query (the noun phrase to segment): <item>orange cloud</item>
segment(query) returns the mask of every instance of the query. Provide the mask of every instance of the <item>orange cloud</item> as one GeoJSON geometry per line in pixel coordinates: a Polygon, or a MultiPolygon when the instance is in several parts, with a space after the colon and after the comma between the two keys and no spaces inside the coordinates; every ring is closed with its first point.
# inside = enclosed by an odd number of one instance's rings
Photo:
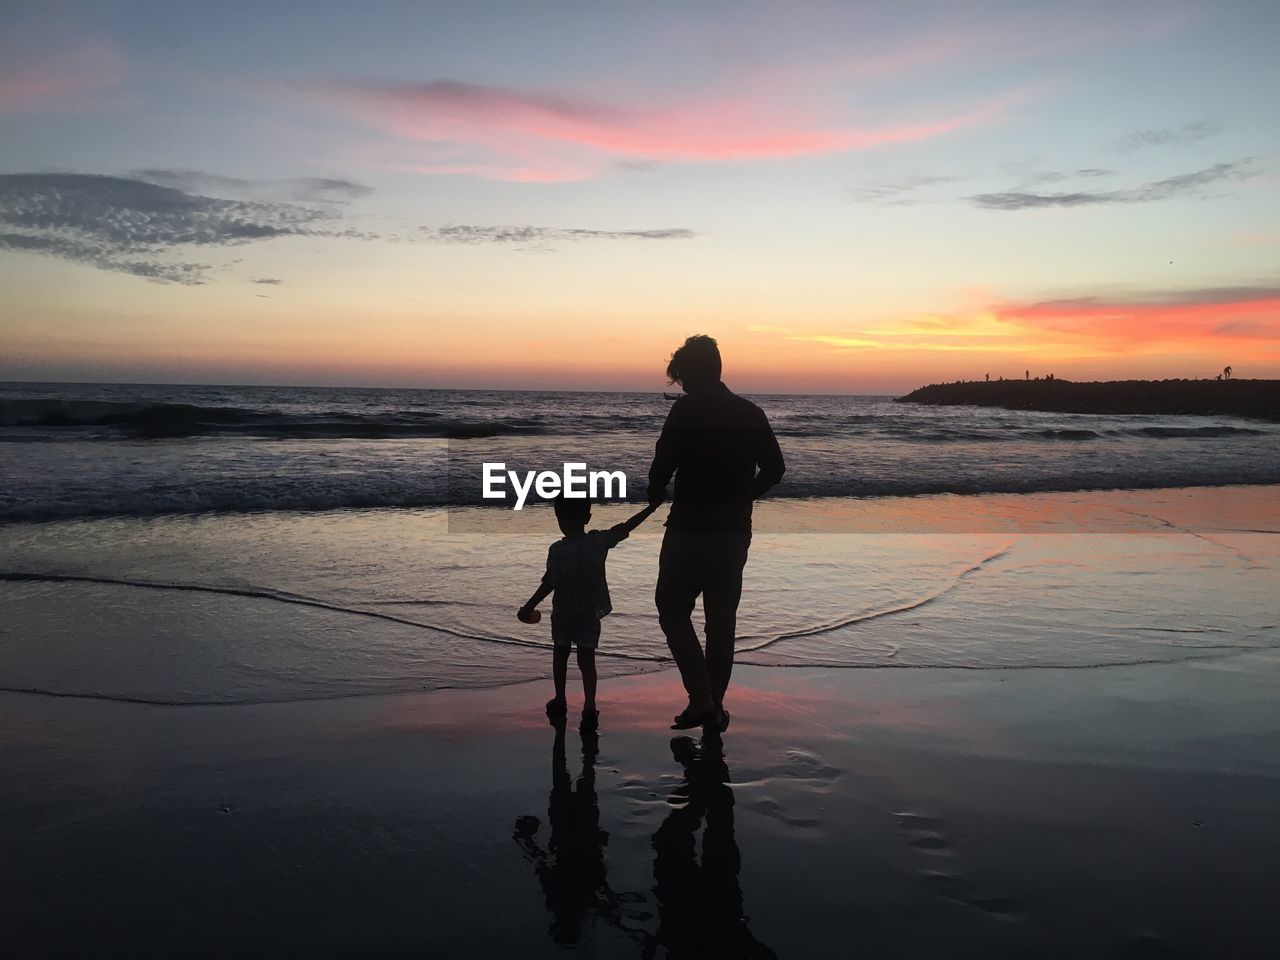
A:
{"type": "Polygon", "coordinates": [[[992,312],[1003,320],[1045,336],[1076,338],[1116,352],[1133,352],[1171,344],[1189,345],[1228,338],[1238,341],[1251,340],[1275,344],[1280,338],[1280,287],[1252,286],[1194,290],[1127,299],[1109,299],[1093,297],[996,306],[992,312]]]}
{"type": "Polygon", "coordinates": [[[872,351],[874,368],[920,369],[956,353],[996,363],[1002,358],[1091,365],[1100,369],[1140,356],[1153,371],[1163,363],[1180,370],[1188,363],[1216,365],[1227,352],[1238,362],[1270,366],[1280,359],[1280,287],[1250,286],[1159,293],[1129,298],[1086,297],[1022,303],[996,302],[969,312],[907,317],[840,330],[808,330],[779,326],[752,325],[747,331],[773,341],[809,346],[815,353],[802,361],[815,366],[831,362],[851,363],[858,354],[872,351]]]}

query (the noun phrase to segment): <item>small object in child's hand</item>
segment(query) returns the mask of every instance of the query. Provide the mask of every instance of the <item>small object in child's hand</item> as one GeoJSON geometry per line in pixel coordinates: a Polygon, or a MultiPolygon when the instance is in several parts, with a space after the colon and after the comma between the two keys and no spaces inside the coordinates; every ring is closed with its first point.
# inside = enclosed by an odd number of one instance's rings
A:
{"type": "Polygon", "coordinates": [[[522,622],[529,624],[536,624],[540,622],[541,618],[541,612],[536,609],[531,609],[521,608],[517,613],[518,619],[522,622]]]}

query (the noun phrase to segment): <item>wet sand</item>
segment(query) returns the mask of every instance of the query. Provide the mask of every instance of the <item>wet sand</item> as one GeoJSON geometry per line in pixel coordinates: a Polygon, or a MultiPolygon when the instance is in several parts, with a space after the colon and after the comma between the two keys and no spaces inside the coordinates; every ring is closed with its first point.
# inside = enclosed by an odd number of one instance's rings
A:
{"type": "Polygon", "coordinates": [[[1274,864],[1280,855],[1280,653],[1264,651],[1206,661],[1072,670],[739,669],[732,696],[733,725],[719,744],[676,736],[662,723],[680,704],[673,672],[605,681],[598,742],[570,728],[561,741],[540,713],[546,683],[333,701],[215,707],[166,707],[18,694],[0,695],[0,846],[0,919],[11,956],[253,956],[558,956],[572,943],[591,956],[811,956],[1270,957],[1280,949],[1274,922],[1274,864]]]}

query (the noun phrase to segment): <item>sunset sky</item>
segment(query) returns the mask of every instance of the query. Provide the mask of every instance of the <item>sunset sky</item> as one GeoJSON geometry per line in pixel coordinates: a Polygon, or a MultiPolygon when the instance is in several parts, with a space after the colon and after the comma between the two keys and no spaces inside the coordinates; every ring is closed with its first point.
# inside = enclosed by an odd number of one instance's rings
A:
{"type": "Polygon", "coordinates": [[[371,385],[662,389],[666,355],[690,332],[719,338],[731,387],[758,392],[896,393],[929,381],[1045,373],[1076,379],[1211,376],[1228,363],[1240,377],[1280,377],[1280,4],[1272,2],[876,3],[394,2],[98,2],[6,4],[0,45],[0,379],[371,385]]]}

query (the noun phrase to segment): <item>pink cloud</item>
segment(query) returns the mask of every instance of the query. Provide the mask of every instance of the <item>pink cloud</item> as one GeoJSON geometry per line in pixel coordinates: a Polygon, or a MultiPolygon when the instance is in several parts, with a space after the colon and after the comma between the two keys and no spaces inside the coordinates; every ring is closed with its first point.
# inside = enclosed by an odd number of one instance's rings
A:
{"type": "Polygon", "coordinates": [[[43,112],[82,108],[90,94],[113,87],[121,81],[124,73],[123,60],[114,47],[98,42],[84,42],[43,58],[6,54],[0,65],[0,113],[43,112]]]}
{"type": "Polygon", "coordinates": [[[986,18],[964,9],[930,18],[926,25],[841,1],[801,0],[791,6],[747,4],[730,19],[681,14],[658,18],[659,29],[627,37],[619,46],[616,70],[595,71],[577,96],[447,79],[421,83],[336,80],[275,91],[348,117],[383,135],[389,165],[399,169],[510,180],[582,180],[628,164],[734,162],[826,155],[931,139],[995,120],[1037,90],[1056,83],[1046,61],[1072,74],[1089,50],[1159,38],[1187,23],[1183,4],[1148,0],[1119,12],[1109,0],[1085,0],[1083,9],[1049,11],[1036,7],[986,18]]]}
{"type": "Polygon", "coordinates": [[[328,83],[308,91],[318,102],[425,152],[428,158],[403,161],[396,166],[428,173],[459,173],[510,180],[566,180],[587,178],[621,161],[682,162],[737,161],[799,157],[861,150],[885,144],[920,141],[993,120],[1020,97],[1005,96],[959,110],[936,110],[911,120],[856,122],[842,119],[801,84],[748,85],[730,94],[692,96],[657,105],[623,106],[600,101],[445,80],[418,84],[328,83]]]}

